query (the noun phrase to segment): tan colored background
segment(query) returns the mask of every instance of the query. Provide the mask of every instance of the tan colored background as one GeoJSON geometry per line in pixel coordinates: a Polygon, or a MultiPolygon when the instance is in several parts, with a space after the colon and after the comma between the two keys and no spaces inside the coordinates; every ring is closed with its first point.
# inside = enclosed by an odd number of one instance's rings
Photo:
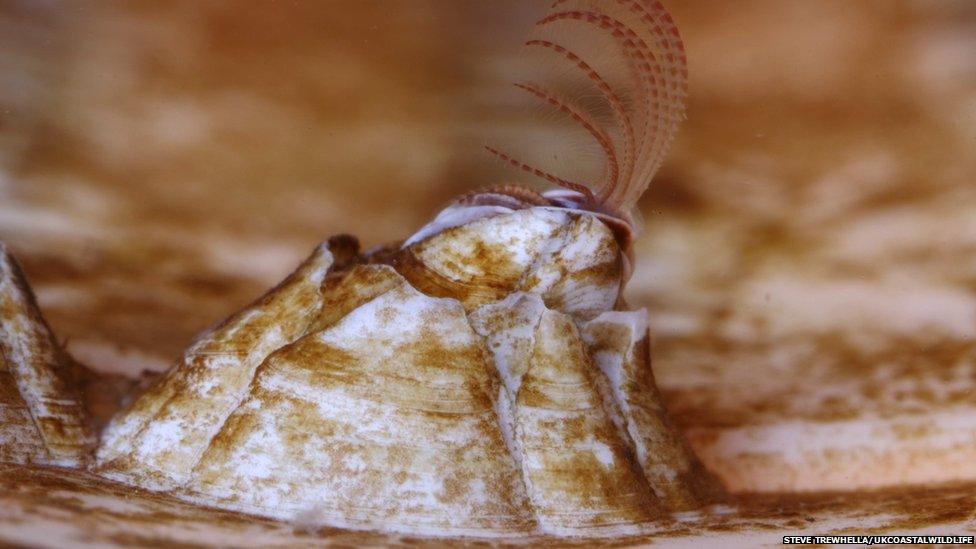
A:
{"type": "MultiPolygon", "coordinates": [[[[695,0],[668,2],[685,38],[691,71],[689,116],[673,153],[641,205],[645,220],[630,301],[651,310],[656,373],[673,412],[703,458],[735,490],[839,489],[976,479],[976,28],[976,4],[965,0],[695,0]]],[[[356,233],[367,247],[409,235],[456,193],[521,177],[482,154],[479,144],[499,132],[529,131],[532,123],[512,116],[522,98],[511,92],[506,73],[517,58],[519,41],[548,2],[448,0],[280,2],[128,2],[66,3],[7,0],[0,3],[0,232],[22,261],[50,321],[75,356],[97,370],[129,373],[166,367],[199,331],[249,301],[294,267],[315,243],[336,232],[356,233]]]]}

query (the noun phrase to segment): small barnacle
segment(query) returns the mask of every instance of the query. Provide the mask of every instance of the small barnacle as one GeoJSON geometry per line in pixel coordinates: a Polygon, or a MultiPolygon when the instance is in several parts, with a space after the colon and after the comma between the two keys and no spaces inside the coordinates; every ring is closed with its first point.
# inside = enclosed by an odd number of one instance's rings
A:
{"type": "Polygon", "coordinates": [[[86,463],[94,441],[87,414],[71,380],[70,363],[51,333],[37,306],[36,301],[17,263],[0,242],[0,463],[5,461],[65,466],[81,466],[86,463]]]}
{"type": "MultiPolygon", "coordinates": [[[[706,472],[669,421],[651,372],[646,310],[628,310],[620,294],[632,272],[635,231],[631,211],[661,163],[682,116],[687,74],[681,37],[666,10],[653,0],[557,0],[525,45],[544,68],[560,66],[571,78],[518,82],[517,87],[575,124],[602,153],[601,175],[592,181],[574,178],[553,167],[531,163],[493,144],[486,150],[506,162],[562,188],[542,193],[511,184],[463,195],[405,241],[362,253],[353,237],[335,237],[318,247],[287,279],[252,304],[200,336],[173,367],[109,423],[94,454],[93,472],[114,480],[225,509],[312,524],[434,535],[517,536],[534,534],[612,536],[648,532],[669,513],[699,508],[722,499],[722,487],[706,472]],[[574,101],[558,87],[574,78],[589,89],[580,95],[599,98],[600,106],[574,101]]],[[[43,323],[32,323],[33,341],[11,362],[19,369],[56,349],[43,323]]],[[[62,446],[78,454],[88,441],[86,433],[65,429],[63,440],[43,439],[52,455],[62,446]]],[[[78,412],[59,385],[62,425],[79,426],[78,412]]],[[[17,385],[27,401],[44,380],[18,373],[17,385]]],[[[35,310],[31,299],[19,299],[2,309],[22,316],[35,310]]],[[[17,284],[0,287],[0,298],[29,294],[16,273],[17,284]]],[[[4,355],[18,340],[4,319],[4,355]]]]}

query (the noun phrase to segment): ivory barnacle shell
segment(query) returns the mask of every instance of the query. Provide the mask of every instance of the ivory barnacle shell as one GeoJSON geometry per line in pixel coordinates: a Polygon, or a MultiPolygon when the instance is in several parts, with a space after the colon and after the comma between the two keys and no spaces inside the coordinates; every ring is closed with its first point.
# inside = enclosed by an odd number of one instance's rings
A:
{"type": "Polygon", "coordinates": [[[399,282],[332,325],[310,334],[271,355],[262,366],[245,401],[230,418],[203,457],[186,489],[207,501],[227,502],[231,507],[262,512],[272,509],[287,516],[305,515],[305,520],[341,526],[461,534],[530,531],[534,522],[496,418],[492,400],[497,382],[487,367],[487,353],[457,301],[423,296],[386,265],[355,267],[345,278],[352,286],[365,272],[399,282]]]}
{"type": "Polygon", "coordinates": [[[94,441],[84,408],[70,381],[69,365],[37,307],[35,299],[19,267],[4,245],[0,242],[0,461],[68,466],[84,465],[94,441]]]}
{"type": "Polygon", "coordinates": [[[333,260],[332,245],[322,246],[279,287],[201,338],[178,365],[108,426],[95,470],[111,478],[228,509],[317,524],[438,535],[586,534],[615,535],[648,531],[665,512],[703,505],[715,495],[706,475],[667,422],[648,370],[644,312],[612,312],[620,287],[620,253],[611,231],[590,213],[550,207],[502,211],[410,241],[388,259],[392,265],[370,264],[371,256],[351,257],[348,244],[341,263],[333,260]],[[688,480],[699,472],[706,481],[688,480]]]}

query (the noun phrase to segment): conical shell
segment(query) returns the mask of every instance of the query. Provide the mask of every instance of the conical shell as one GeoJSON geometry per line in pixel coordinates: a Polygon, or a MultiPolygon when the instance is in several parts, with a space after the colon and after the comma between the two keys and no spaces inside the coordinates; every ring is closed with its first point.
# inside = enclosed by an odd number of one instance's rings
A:
{"type": "Polygon", "coordinates": [[[620,254],[610,231],[591,215],[553,208],[501,212],[411,241],[392,256],[391,265],[365,263],[380,256],[334,262],[328,246],[321,247],[278,288],[203,337],[168,375],[111,424],[99,453],[98,471],[107,476],[209,505],[312,524],[436,535],[618,535],[651,531],[664,514],[711,502],[709,486],[698,481],[699,465],[667,421],[648,366],[645,312],[612,312],[620,288],[620,254]]]}
{"type": "Polygon", "coordinates": [[[86,411],[71,382],[68,361],[52,335],[37,306],[36,301],[16,261],[0,242],[0,462],[35,463],[64,466],[79,466],[86,462],[94,442],[86,411]]]}
{"type": "MultiPolygon", "coordinates": [[[[588,185],[546,172],[492,147],[487,149],[508,163],[568,189],[544,194],[509,186],[465,196],[402,245],[387,246],[362,256],[352,239],[339,237],[318,248],[292,275],[265,296],[200,337],[175,366],[107,427],[96,455],[95,471],[113,479],[221,508],[318,525],[436,535],[521,536],[533,535],[614,536],[651,532],[669,512],[693,509],[714,500],[719,492],[668,421],[650,371],[645,312],[622,312],[621,286],[630,273],[634,229],[629,212],[660,163],[682,115],[685,79],[683,46],[671,18],[657,2],[600,2],[556,1],[526,46],[545,54],[531,79],[516,85],[570,119],[594,140],[604,159],[603,175],[588,185]],[[579,103],[557,85],[581,79],[591,100],[579,103]],[[575,79],[545,78],[556,61],[573,71],[575,79]]],[[[81,465],[90,439],[79,402],[70,395],[58,349],[15,265],[0,247],[1,383],[0,458],[81,465]]],[[[556,171],[564,169],[562,155],[546,155],[556,171]]]]}

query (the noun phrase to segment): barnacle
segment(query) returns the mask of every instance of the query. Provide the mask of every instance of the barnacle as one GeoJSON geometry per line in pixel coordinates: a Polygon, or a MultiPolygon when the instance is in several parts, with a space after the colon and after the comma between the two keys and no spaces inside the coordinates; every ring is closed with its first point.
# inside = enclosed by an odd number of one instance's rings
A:
{"type": "MultiPolygon", "coordinates": [[[[603,176],[585,183],[535,167],[493,146],[489,150],[509,163],[566,188],[541,194],[508,185],[463,196],[404,242],[361,253],[354,237],[338,236],[319,246],[297,270],[263,297],[199,337],[175,366],[109,423],[94,454],[93,472],[111,479],[216,507],[314,524],[439,535],[614,535],[647,532],[670,513],[695,509],[722,500],[722,488],[701,466],[669,421],[651,373],[646,310],[629,311],[620,294],[632,271],[631,244],[635,232],[629,212],[661,162],[683,111],[685,72],[682,45],[671,19],[657,2],[619,0],[612,2],[557,1],[526,46],[554,55],[597,91],[611,115],[607,122],[546,83],[524,82],[518,86],[579,125],[603,152],[603,176]],[[617,53],[608,68],[586,58],[586,39],[562,44],[554,28],[580,26],[605,38],[598,46],[617,53]]],[[[26,430],[28,408],[38,436],[15,435],[60,465],[83,465],[90,440],[81,408],[57,376],[57,349],[13,264],[4,256],[3,313],[18,321],[4,321],[4,399],[25,402],[1,428],[26,430]]],[[[28,461],[27,452],[3,443],[4,460],[28,461]]]]}
{"type": "Polygon", "coordinates": [[[80,466],[85,464],[94,441],[86,412],[71,380],[70,364],[40,313],[33,295],[18,265],[4,245],[0,242],[0,461],[68,466],[80,466]]]}

